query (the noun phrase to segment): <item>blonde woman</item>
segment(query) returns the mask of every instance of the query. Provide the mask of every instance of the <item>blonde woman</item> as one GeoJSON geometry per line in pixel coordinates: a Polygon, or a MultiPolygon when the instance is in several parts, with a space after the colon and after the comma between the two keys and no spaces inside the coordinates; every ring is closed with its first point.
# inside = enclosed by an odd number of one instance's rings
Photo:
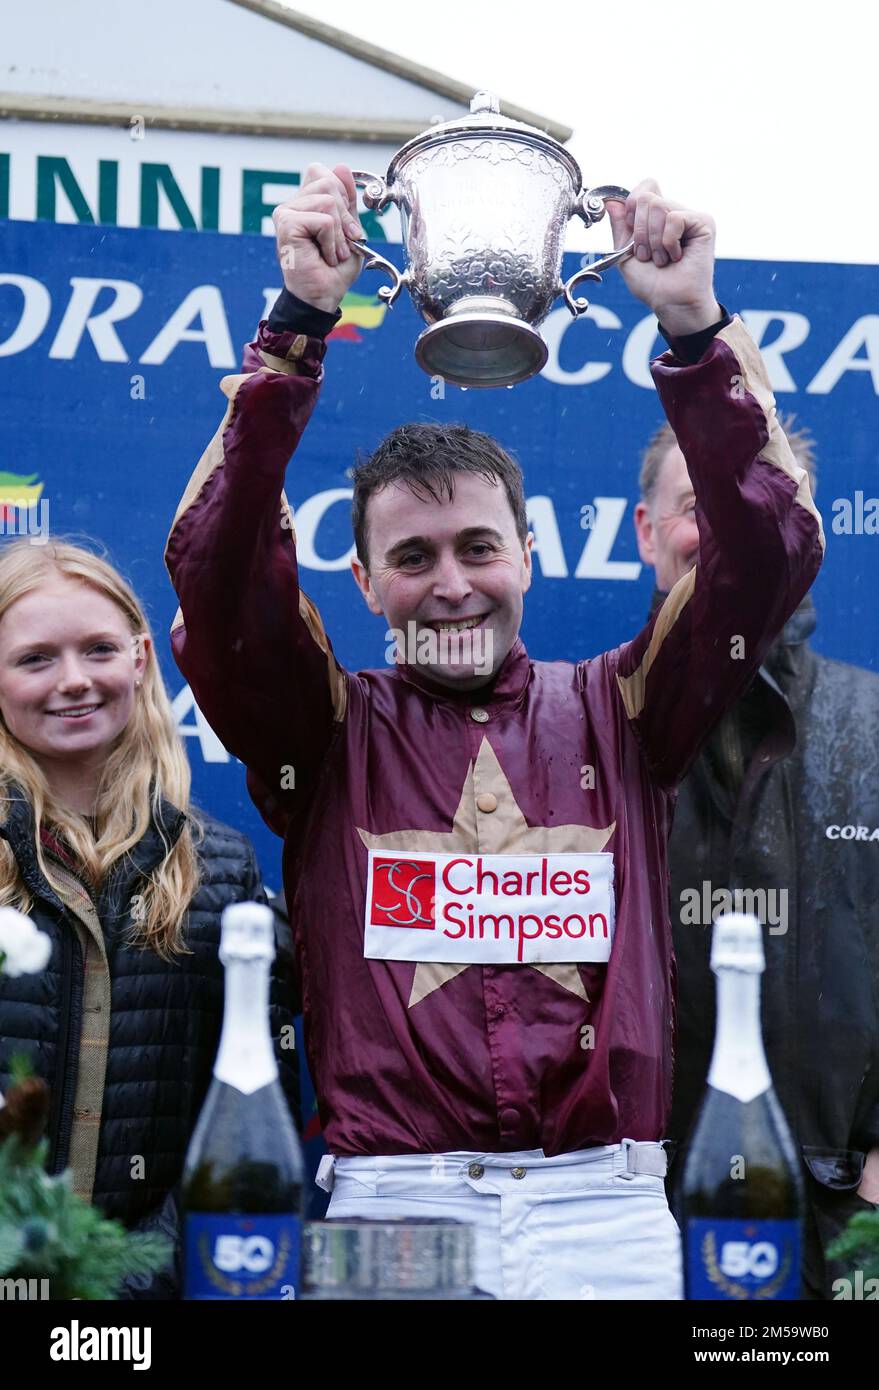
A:
{"type": "MultiPolygon", "coordinates": [[[[242,834],[195,810],[190,803],[190,770],[161,677],[145,613],[130,587],[106,560],[77,545],[59,542],[37,547],[22,539],[0,548],[0,903],[27,912],[52,941],[52,956],[43,974],[0,979],[0,1091],[13,1054],[26,1053],[51,1090],[49,1170],[72,1169],[76,1191],[128,1226],[179,1234],[176,1188],[190,1135],[211,1076],[222,1018],[223,972],[218,957],[220,914],[228,902],[264,898],[252,845],[242,834]]],[[[292,1039],[290,954],[282,941],[272,987],[272,1032],[287,1045],[278,1049],[282,1080],[298,1119],[298,1085],[292,1039]]],[[[174,1271],[145,1287],[129,1286],[126,1297],[171,1297],[177,1290],[174,1271]]]]}

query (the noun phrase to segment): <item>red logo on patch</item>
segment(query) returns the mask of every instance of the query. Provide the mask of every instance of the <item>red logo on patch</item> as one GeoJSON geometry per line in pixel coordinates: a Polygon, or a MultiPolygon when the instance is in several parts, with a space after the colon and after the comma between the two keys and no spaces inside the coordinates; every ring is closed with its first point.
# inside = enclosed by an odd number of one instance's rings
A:
{"type": "Polygon", "coordinates": [[[435,864],[431,862],[392,858],[376,858],[373,863],[372,896],[370,907],[370,921],[372,925],[435,930],[435,864]]]}

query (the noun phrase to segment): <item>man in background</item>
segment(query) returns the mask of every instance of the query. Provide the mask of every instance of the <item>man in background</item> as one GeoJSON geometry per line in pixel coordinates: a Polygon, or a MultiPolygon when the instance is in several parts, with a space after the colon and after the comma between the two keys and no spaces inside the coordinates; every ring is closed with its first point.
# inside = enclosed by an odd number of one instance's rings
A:
{"type": "MultiPolygon", "coordinates": [[[[710,969],[711,917],[722,910],[717,890],[741,891],[763,922],[766,963],[762,1001],[763,1034],[773,1083],[802,1156],[806,1198],[803,1286],[806,1298],[831,1299],[833,1278],[850,1272],[826,1259],[825,1250],[854,1213],[879,1203],[879,741],[879,675],[816,654],[807,641],[817,622],[810,594],[784,626],[747,691],[718,723],[680,788],[669,847],[671,916],[678,975],[679,1008],[673,1107],[667,1135],[678,1145],[669,1174],[670,1191],[681,1177],[688,1139],[705,1089],[715,1029],[715,986],[710,969]]],[[[644,452],[635,522],[641,560],[655,570],[656,586],[651,613],[695,562],[698,545],[695,493],[672,428],[665,423],[644,452]]],[[[781,422],[794,454],[815,487],[814,441],[788,417],[781,422]]]]}

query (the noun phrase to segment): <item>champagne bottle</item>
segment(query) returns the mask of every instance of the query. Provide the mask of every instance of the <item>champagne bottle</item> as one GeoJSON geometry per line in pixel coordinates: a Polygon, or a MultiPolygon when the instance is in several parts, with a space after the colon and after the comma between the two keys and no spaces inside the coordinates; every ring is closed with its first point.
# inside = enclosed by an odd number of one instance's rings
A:
{"type": "Polygon", "coordinates": [[[185,1214],[185,1298],[190,1299],[284,1299],[296,1297],[299,1279],[303,1186],[303,1163],[301,1149],[281,1085],[269,1027],[269,973],[275,952],[273,914],[267,906],[250,902],[227,906],[222,917],[220,957],[225,967],[225,1003],[222,1030],[211,1085],[188,1149],[183,1178],[183,1203],[185,1214]]]}
{"type": "Polygon", "coordinates": [[[687,1299],[798,1299],[800,1295],[803,1189],[795,1147],[771,1081],[763,1045],[760,1022],[760,977],[765,965],[760,922],[752,915],[728,914],[715,921],[710,965],[717,978],[717,1024],[706,1094],[693,1129],[675,1203],[676,1216],[683,1235],[687,1299]]]}

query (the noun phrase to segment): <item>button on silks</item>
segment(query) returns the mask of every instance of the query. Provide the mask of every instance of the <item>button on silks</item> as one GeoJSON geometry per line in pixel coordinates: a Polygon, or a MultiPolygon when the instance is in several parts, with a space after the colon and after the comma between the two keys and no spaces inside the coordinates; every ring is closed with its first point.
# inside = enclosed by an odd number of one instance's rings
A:
{"type": "Polygon", "coordinates": [[[498,803],[497,798],[492,792],[485,792],[478,795],[476,799],[476,803],[477,807],[481,812],[488,813],[496,811],[498,803]]]}
{"type": "Polygon", "coordinates": [[[489,714],[483,707],[473,707],[470,711],[470,716],[475,722],[484,723],[489,720],[489,714]]]}

